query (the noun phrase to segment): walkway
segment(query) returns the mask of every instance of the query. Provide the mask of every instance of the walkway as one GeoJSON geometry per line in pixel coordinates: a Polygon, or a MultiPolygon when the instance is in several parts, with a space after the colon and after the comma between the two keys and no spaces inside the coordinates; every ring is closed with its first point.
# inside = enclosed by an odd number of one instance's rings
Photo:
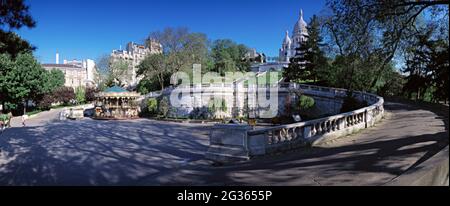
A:
{"type": "Polygon", "coordinates": [[[387,113],[386,118],[375,127],[363,131],[357,134],[339,139],[311,149],[298,151],[280,156],[260,158],[253,161],[230,166],[214,167],[207,164],[190,166],[156,178],[148,179],[142,184],[183,185],[381,185],[390,181],[410,168],[415,166],[429,158],[448,145],[449,140],[448,125],[448,108],[437,108],[422,106],[415,106],[408,104],[387,102],[385,106],[387,113]]]}
{"type": "Polygon", "coordinates": [[[58,111],[49,111],[27,121],[27,127],[21,127],[20,118],[16,118],[12,123],[13,128],[7,129],[0,137],[0,185],[136,185],[142,178],[170,171],[202,158],[207,148],[208,142],[208,129],[202,125],[191,124],[187,125],[167,122],[159,122],[145,119],[128,121],[99,121],[88,119],[77,121],[57,121],[58,111]]]}
{"type": "Polygon", "coordinates": [[[202,157],[207,149],[209,127],[203,125],[174,123],[149,120],[117,121],[98,121],[87,119],[80,121],[61,121],[55,120],[59,111],[46,112],[28,121],[27,127],[20,127],[20,121],[15,120],[13,124],[14,128],[8,129],[0,136],[0,185],[382,185],[430,157],[448,145],[449,136],[448,129],[448,109],[418,106],[408,104],[387,102],[385,106],[388,116],[378,125],[354,135],[339,139],[311,149],[305,149],[278,156],[267,157],[229,166],[214,167],[202,157]]]}

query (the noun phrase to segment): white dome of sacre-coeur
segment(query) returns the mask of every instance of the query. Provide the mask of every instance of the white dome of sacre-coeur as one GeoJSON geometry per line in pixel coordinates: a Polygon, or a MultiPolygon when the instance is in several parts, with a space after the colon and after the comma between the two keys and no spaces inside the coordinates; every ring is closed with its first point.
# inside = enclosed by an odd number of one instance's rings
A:
{"type": "Polygon", "coordinates": [[[289,33],[287,30],[286,33],[285,37],[283,41],[283,44],[286,45],[290,46],[292,42],[291,38],[289,37],[289,33]]]}
{"type": "Polygon", "coordinates": [[[304,11],[300,10],[300,15],[299,19],[296,23],[294,27],[293,35],[294,33],[294,35],[303,34],[307,34],[307,23],[304,21],[303,16],[303,12],[304,11]]]}

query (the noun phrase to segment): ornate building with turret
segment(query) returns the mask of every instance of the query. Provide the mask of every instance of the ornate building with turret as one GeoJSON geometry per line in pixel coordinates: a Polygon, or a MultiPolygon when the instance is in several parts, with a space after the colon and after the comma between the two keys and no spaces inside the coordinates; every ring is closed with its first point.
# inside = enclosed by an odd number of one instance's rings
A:
{"type": "Polygon", "coordinates": [[[295,56],[296,54],[296,49],[300,47],[300,45],[308,39],[307,23],[304,21],[303,16],[303,12],[304,11],[300,10],[300,15],[298,20],[294,26],[294,27],[291,38],[289,35],[289,33],[287,30],[282,44],[282,46],[279,51],[279,61],[282,62],[289,62],[291,58],[295,56]]]}
{"type": "Polygon", "coordinates": [[[124,87],[133,88],[137,85],[142,78],[137,75],[138,65],[144,60],[147,55],[154,54],[161,54],[163,49],[162,45],[155,40],[150,40],[144,45],[137,44],[133,42],[127,44],[126,50],[113,50],[111,54],[111,60],[110,64],[116,62],[123,61],[128,64],[128,70],[124,72],[118,79],[124,86],[124,87]]]}

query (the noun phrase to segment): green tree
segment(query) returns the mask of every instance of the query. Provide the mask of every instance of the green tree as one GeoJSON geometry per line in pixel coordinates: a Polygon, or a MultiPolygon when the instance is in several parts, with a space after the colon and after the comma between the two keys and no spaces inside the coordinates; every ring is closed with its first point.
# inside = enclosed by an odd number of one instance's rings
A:
{"type": "Polygon", "coordinates": [[[52,103],[56,103],[57,102],[57,98],[55,96],[54,91],[58,88],[64,86],[65,80],[64,74],[61,70],[55,69],[53,69],[49,71],[45,71],[42,76],[42,88],[41,93],[33,100],[38,103],[38,107],[42,109],[46,109],[50,108],[52,103]]]}
{"type": "Polygon", "coordinates": [[[35,22],[29,13],[29,7],[25,4],[23,0],[4,0],[0,2],[0,53],[2,54],[6,53],[11,55],[14,59],[20,52],[31,52],[35,48],[26,41],[20,38],[13,30],[22,28],[24,26],[29,28],[33,28],[36,24],[35,22]]]}
{"type": "Polygon", "coordinates": [[[406,58],[406,63],[403,71],[409,75],[406,78],[407,81],[404,87],[404,90],[408,96],[414,95],[416,100],[437,101],[442,100],[447,101],[448,97],[448,87],[449,78],[448,74],[449,68],[449,63],[448,52],[449,48],[448,41],[444,39],[436,39],[432,34],[432,30],[428,30],[423,35],[419,35],[415,37],[416,44],[409,47],[405,56],[406,58]]]}
{"type": "Polygon", "coordinates": [[[308,49],[308,47],[303,41],[298,48],[295,48],[296,52],[295,54],[290,60],[289,66],[284,70],[283,71],[283,77],[285,77],[287,81],[298,82],[302,81],[303,80],[308,80],[308,76],[310,76],[304,71],[305,69],[306,61],[305,54],[308,49]]]}
{"type": "Polygon", "coordinates": [[[436,85],[436,90],[433,94],[436,100],[443,100],[446,104],[449,99],[449,89],[450,91],[449,82],[450,75],[449,72],[450,71],[449,64],[450,66],[449,59],[449,49],[448,42],[439,41],[438,45],[440,43],[442,47],[439,47],[432,53],[430,65],[429,65],[432,70],[432,81],[436,85]]]}
{"type": "Polygon", "coordinates": [[[201,33],[190,32],[188,28],[172,28],[168,27],[161,31],[152,32],[147,39],[146,42],[148,44],[155,41],[163,45],[163,55],[165,56],[166,60],[165,60],[171,73],[179,71],[191,72],[193,64],[205,64],[208,60],[208,42],[207,38],[205,34],[201,33]]]}
{"type": "Polygon", "coordinates": [[[60,87],[64,86],[65,82],[65,78],[64,74],[61,70],[55,69],[51,69],[53,70],[47,71],[45,72],[43,78],[44,78],[43,81],[44,85],[42,86],[44,87],[43,90],[44,93],[51,93],[56,89],[60,87]]]}
{"type": "Polygon", "coordinates": [[[359,69],[364,68],[365,72],[361,77],[369,83],[361,85],[353,79],[345,79],[351,81],[350,85],[356,84],[367,91],[375,91],[380,88],[380,84],[384,75],[389,72],[393,60],[404,55],[400,51],[411,45],[410,39],[416,35],[420,35],[420,21],[423,21],[425,25],[434,25],[441,33],[448,38],[448,1],[407,1],[409,0],[395,1],[391,0],[385,1],[372,0],[362,1],[338,0],[327,0],[327,6],[329,12],[327,16],[324,16],[323,23],[328,32],[328,36],[334,52],[334,56],[338,55],[348,60],[349,74],[360,74],[359,69]],[[432,16],[431,20],[421,17],[425,12],[429,12],[432,16]],[[352,63],[353,59],[358,60],[358,64],[352,63]],[[436,20],[440,18],[442,21],[436,20]]]}
{"type": "Polygon", "coordinates": [[[322,80],[322,78],[326,78],[328,76],[324,76],[322,72],[326,72],[328,69],[328,62],[326,57],[324,53],[321,48],[325,46],[322,36],[321,37],[320,23],[317,16],[314,14],[308,26],[308,32],[309,36],[306,42],[306,47],[308,48],[305,53],[305,61],[306,59],[305,71],[308,75],[308,79],[312,79],[315,83],[318,80],[322,80]]]}
{"type": "MultiPolygon", "coordinates": [[[[163,30],[151,33],[147,39],[146,43],[149,44],[156,41],[162,44],[164,51],[160,54],[151,54],[144,59],[138,67],[139,68],[137,74],[142,76],[148,82],[152,82],[149,86],[156,82],[159,84],[158,89],[162,89],[170,84],[170,78],[172,74],[179,71],[183,71],[192,75],[192,65],[196,63],[204,65],[208,65],[209,60],[208,53],[208,43],[206,35],[201,33],[192,33],[186,28],[167,28],[163,30]]],[[[153,89],[155,88],[147,88],[147,91],[153,89]]]]}
{"type": "Polygon", "coordinates": [[[155,81],[159,83],[159,89],[163,90],[166,84],[167,86],[170,76],[174,70],[171,64],[169,59],[167,55],[161,54],[154,54],[148,56],[142,61],[138,67],[138,71],[137,74],[139,75],[143,75],[146,79],[148,82],[155,81]]]}
{"type": "Polygon", "coordinates": [[[219,73],[219,74],[223,75],[227,72],[232,72],[239,71],[244,72],[249,71],[250,67],[250,62],[242,60],[248,52],[249,48],[242,44],[238,44],[228,39],[220,39],[213,42],[211,49],[211,57],[213,61],[213,66],[212,70],[219,73]]]}
{"type": "Polygon", "coordinates": [[[6,78],[10,71],[13,67],[13,62],[8,54],[0,54],[0,102],[5,110],[7,110],[11,109],[10,107],[16,107],[13,105],[9,106],[9,105],[13,103],[11,102],[12,100],[8,92],[8,89],[10,86],[8,79],[6,78]],[[7,107],[7,103],[8,107],[7,107]]]}
{"type": "Polygon", "coordinates": [[[30,53],[20,53],[14,60],[10,59],[10,56],[3,54],[1,59],[2,63],[2,68],[1,89],[4,101],[8,103],[10,109],[17,109],[18,105],[24,102],[24,111],[25,113],[29,100],[37,100],[46,92],[46,88],[44,87],[45,73],[46,72],[30,53]]]}

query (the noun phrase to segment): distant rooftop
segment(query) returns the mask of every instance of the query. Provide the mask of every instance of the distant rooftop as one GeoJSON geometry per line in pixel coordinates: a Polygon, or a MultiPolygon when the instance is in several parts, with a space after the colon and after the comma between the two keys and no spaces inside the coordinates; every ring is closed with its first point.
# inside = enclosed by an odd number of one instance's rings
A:
{"type": "Polygon", "coordinates": [[[57,68],[73,68],[77,69],[81,68],[81,66],[72,64],[42,64],[43,67],[50,68],[52,67],[57,68]]]}

